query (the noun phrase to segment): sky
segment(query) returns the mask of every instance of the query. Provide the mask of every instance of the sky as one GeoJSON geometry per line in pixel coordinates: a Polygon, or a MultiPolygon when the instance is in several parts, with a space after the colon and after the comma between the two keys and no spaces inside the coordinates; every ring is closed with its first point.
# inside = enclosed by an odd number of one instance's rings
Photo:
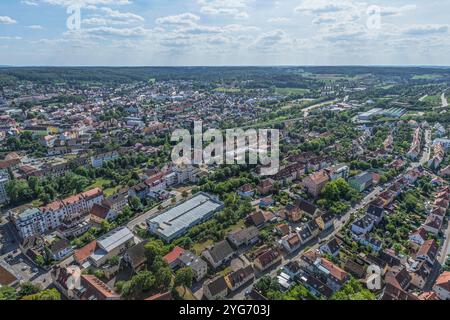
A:
{"type": "Polygon", "coordinates": [[[450,65],[450,0],[218,0],[0,0],[0,65],[35,66],[149,66],[302,65],[450,65]]]}

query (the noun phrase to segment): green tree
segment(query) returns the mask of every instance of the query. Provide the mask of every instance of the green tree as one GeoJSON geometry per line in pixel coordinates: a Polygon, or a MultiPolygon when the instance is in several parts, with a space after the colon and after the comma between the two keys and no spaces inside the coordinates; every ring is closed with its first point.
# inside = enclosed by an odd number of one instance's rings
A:
{"type": "Polygon", "coordinates": [[[42,291],[35,294],[30,295],[26,296],[23,297],[22,300],[61,300],[61,296],[59,292],[55,289],[54,288],[52,289],[47,289],[42,291]]]}
{"type": "Polygon", "coordinates": [[[18,296],[17,292],[14,288],[7,286],[1,286],[0,289],[0,300],[17,300],[18,296]]]}
{"type": "Polygon", "coordinates": [[[185,268],[180,268],[175,274],[174,286],[180,286],[191,287],[193,282],[194,274],[192,268],[188,267],[183,267],[185,268]]]}

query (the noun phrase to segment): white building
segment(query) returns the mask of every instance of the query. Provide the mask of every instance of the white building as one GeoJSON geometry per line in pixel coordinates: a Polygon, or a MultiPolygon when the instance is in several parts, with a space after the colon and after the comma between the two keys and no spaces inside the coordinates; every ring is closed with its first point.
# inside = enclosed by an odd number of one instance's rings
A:
{"type": "Polygon", "coordinates": [[[12,222],[14,223],[21,238],[24,239],[31,236],[44,233],[48,231],[43,214],[38,208],[34,208],[29,206],[23,206],[18,208],[12,209],[9,212],[10,217],[12,222]]]}
{"type": "Polygon", "coordinates": [[[99,168],[103,166],[107,161],[112,161],[119,158],[119,156],[118,152],[114,151],[112,152],[110,152],[94,156],[91,157],[91,165],[95,168],[99,168]]]}
{"type": "Polygon", "coordinates": [[[6,189],[6,186],[10,179],[8,173],[4,171],[0,171],[0,204],[2,204],[8,202],[9,200],[6,189]]]}

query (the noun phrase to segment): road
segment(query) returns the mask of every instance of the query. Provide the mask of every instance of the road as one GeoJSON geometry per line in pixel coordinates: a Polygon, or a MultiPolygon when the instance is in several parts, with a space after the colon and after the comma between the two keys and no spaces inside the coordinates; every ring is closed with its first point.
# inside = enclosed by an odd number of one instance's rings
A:
{"type": "Polygon", "coordinates": [[[330,100],[320,103],[313,105],[303,109],[302,110],[304,114],[304,118],[307,118],[309,114],[309,112],[317,108],[318,108],[331,104],[335,103],[339,101],[339,99],[333,99],[335,100],[330,100]]]}
{"type": "Polygon", "coordinates": [[[441,96],[442,106],[440,107],[444,108],[448,107],[448,102],[446,97],[445,96],[445,92],[443,92],[441,96]]]}

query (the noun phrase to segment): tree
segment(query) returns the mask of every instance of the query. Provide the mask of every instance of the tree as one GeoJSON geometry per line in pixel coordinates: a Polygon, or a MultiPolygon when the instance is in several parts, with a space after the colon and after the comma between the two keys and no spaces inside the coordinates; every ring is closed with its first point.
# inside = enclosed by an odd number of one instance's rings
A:
{"type": "Polygon", "coordinates": [[[331,298],[331,300],[376,300],[376,296],[372,292],[367,289],[363,288],[362,284],[352,277],[339,291],[335,292],[331,298]]]}
{"type": "Polygon", "coordinates": [[[188,196],[188,192],[185,190],[182,191],[182,196],[183,198],[187,198],[188,196]]]}
{"type": "Polygon", "coordinates": [[[191,287],[193,282],[194,274],[193,269],[189,267],[186,267],[179,269],[175,274],[174,286],[179,286],[183,285],[185,287],[191,287]]]}
{"type": "Polygon", "coordinates": [[[168,267],[162,267],[164,268],[160,268],[156,273],[155,271],[155,286],[159,288],[161,290],[167,290],[170,285],[172,278],[172,272],[170,268],[168,267]]]}
{"type": "Polygon", "coordinates": [[[141,207],[142,205],[141,200],[137,197],[135,196],[130,199],[130,206],[134,211],[138,211],[141,207]]]}
{"type": "Polygon", "coordinates": [[[161,257],[168,253],[169,249],[161,240],[149,240],[144,246],[145,252],[146,258],[147,256],[147,261],[149,265],[152,265],[157,257],[161,257]]]}
{"type": "Polygon", "coordinates": [[[17,292],[14,288],[7,286],[1,286],[0,289],[0,300],[17,300],[18,296],[17,292]]]}
{"type": "Polygon", "coordinates": [[[22,284],[19,292],[19,296],[22,297],[32,295],[37,293],[41,291],[42,290],[40,286],[38,285],[36,285],[28,281],[22,284]]]}
{"type": "Polygon", "coordinates": [[[52,288],[54,289],[47,289],[35,294],[30,295],[26,296],[23,297],[22,300],[61,300],[61,296],[59,292],[56,289],[52,288]]]}

